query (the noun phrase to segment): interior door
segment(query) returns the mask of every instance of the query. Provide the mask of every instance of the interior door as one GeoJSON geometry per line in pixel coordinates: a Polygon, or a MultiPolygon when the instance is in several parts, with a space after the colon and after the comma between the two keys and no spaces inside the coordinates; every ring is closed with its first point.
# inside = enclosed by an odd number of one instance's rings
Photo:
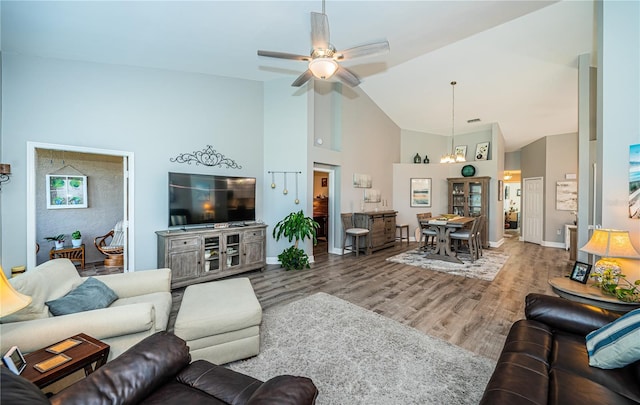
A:
{"type": "Polygon", "coordinates": [[[522,198],[523,203],[522,216],[522,233],[524,241],[538,244],[542,244],[543,218],[544,220],[543,203],[543,190],[544,182],[542,177],[537,178],[528,178],[523,180],[523,194],[522,198]]]}

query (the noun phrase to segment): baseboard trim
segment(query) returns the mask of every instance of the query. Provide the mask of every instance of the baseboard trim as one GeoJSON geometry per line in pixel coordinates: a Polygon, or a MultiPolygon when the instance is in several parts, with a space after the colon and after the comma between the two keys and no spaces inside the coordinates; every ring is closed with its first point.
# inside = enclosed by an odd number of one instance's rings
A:
{"type": "Polygon", "coordinates": [[[493,248],[497,248],[503,245],[504,243],[504,238],[501,238],[501,239],[495,242],[491,241],[489,241],[489,247],[493,248]]]}
{"type": "Polygon", "coordinates": [[[562,242],[558,242],[542,241],[541,246],[548,247],[556,248],[565,249],[565,244],[562,242]]]}

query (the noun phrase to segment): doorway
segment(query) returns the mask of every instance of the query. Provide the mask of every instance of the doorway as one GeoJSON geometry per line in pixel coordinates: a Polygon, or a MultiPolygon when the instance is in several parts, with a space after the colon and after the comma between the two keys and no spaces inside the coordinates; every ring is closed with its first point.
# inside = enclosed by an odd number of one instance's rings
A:
{"type": "Polygon", "coordinates": [[[62,145],[27,142],[27,264],[30,269],[49,258],[48,252],[50,247],[42,238],[63,233],[67,236],[78,229],[82,234],[82,242],[85,246],[85,257],[87,262],[103,261],[105,257],[97,251],[93,243],[94,237],[106,235],[118,221],[122,221],[124,234],[124,272],[133,271],[134,256],[133,237],[134,233],[132,216],[134,204],[133,195],[130,191],[133,187],[133,153],[128,152],[62,145]],[[46,174],[86,176],[87,200],[87,208],[54,209],[44,204],[48,197],[46,190],[46,174]],[[102,217],[106,223],[100,223],[102,217]]]}
{"type": "Polygon", "coordinates": [[[523,213],[522,220],[522,233],[524,241],[538,244],[542,244],[542,239],[544,212],[544,208],[543,203],[544,199],[544,181],[542,177],[536,178],[526,178],[523,180],[522,201],[522,209],[523,213]]]}
{"type": "Polygon", "coordinates": [[[521,228],[521,219],[522,212],[521,205],[521,173],[519,170],[515,171],[505,171],[504,176],[504,203],[503,207],[504,211],[504,225],[505,233],[514,236],[519,235],[521,228]]]}
{"type": "Polygon", "coordinates": [[[314,258],[314,262],[323,257],[327,257],[328,253],[334,253],[332,247],[335,240],[336,216],[335,212],[336,184],[335,167],[331,166],[318,165],[314,167],[313,178],[313,217],[320,225],[318,232],[318,244],[313,248],[314,258]]]}

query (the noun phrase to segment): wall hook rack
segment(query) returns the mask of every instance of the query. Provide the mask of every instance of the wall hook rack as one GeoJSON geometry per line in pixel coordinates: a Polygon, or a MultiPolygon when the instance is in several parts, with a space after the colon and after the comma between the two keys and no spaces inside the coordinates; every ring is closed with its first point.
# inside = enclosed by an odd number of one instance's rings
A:
{"type": "Polygon", "coordinates": [[[272,175],[272,179],[271,188],[274,189],[276,188],[275,178],[275,174],[283,174],[283,180],[284,186],[282,191],[285,196],[290,192],[287,188],[287,174],[295,174],[295,195],[296,197],[294,201],[295,204],[299,204],[300,202],[298,198],[298,175],[303,173],[300,171],[268,171],[267,173],[272,175]]]}

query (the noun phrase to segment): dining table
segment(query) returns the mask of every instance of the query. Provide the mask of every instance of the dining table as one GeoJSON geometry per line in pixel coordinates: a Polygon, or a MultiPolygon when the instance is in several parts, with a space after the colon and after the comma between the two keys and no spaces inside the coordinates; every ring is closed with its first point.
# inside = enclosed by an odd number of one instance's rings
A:
{"type": "Polygon", "coordinates": [[[471,223],[476,219],[473,217],[464,217],[458,216],[448,217],[441,216],[423,222],[432,229],[436,231],[436,244],[435,248],[432,252],[428,252],[425,257],[429,259],[441,260],[461,264],[464,263],[457,257],[457,253],[451,249],[451,243],[450,234],[455,231],[464,227],[471,223]]]}

